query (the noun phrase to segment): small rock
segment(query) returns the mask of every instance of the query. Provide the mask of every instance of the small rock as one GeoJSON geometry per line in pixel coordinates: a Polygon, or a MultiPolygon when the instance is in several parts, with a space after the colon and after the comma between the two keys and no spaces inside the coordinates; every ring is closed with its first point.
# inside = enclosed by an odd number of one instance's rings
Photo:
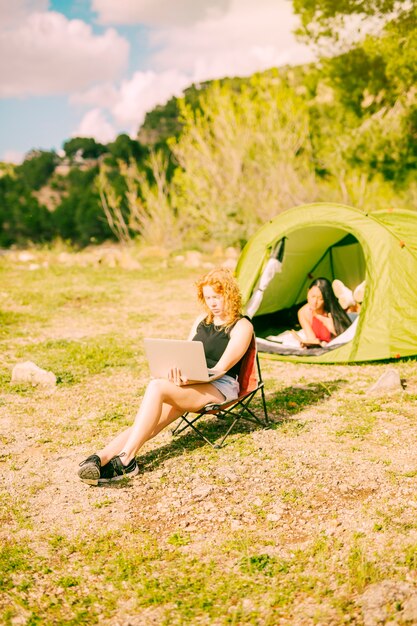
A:
{"type": "Polygon", "coordinates": [[[404,604],[404,601],[409,599],[412,589],[410,585],[401,581],[394,581],[387,580],[369,585],[360,598],[360,603],[362,607],[363,619],[364,626],[376,626],[379,624],[386,624],[390,616],[395,610],[395,604],[404,604]]]}
{"type": "Polygon", "coordinates": [[[35,260],[35,256],[30,252],[26,251],[23,251],[18,253],[18,260],[21,262],[26,262],[33,261],[35,260]]]}
{"type": "Polygon", "coordinates": [[[231,530],[237,530],[243,527],[240,521],[235,519],[232,519],[230,523],[231,530]]]}
{"type": "Polygon", "coordinates": [[[122,269],[131,271],[136,270],[140,270],[142,269],[142,265],[128,253],[123,253],[120,259],[120,263],[119,264],[122,269]]]}
{"type": "Polygon", "coordinates": [[[66,252],[60,252],[57,258],[57,262],[68,265],[73,263],[73,260],[72,255],[66,252]]]}
{"type": "Polygon", "coordinates": [[[235,482],[238,480],[238,476],[232,472],[228,472],[226,471],[222,473],[222,477],[225,482],[235,482]]]}
{"type": "Polygon", "coordinates": [[[227,258],[221,265],[221,267],[233,271],[236,269],[237,261],[236,259],[232,258],[227,258]]]}
{"type": "Polygon", "coordinates": [[[225,254],[226,258],[233,259],[238,259],[239,255],[239,251],[237,248],[231,247],[227,247],[225,251],[225,254]]]}
{"type": "Polygon", "coordinates": [[[248,598],[244,598],[242,602],[242,607],[243,611],[247,612],[251,612],[254,611],[255,607],[253,601],[248,598]]]}
{"type": "Polygon", "coordinates": [[[21,383],[28,382],[34,386],[38,385],[51,387],[56,385],[56,376],[51,372],[40,368],[34,363],[30,361],[26,361],[26,362],[15,365],[12,371],[12,376],[11,383],[21,383]]]}
{"type": "Polygon", "coordinates": [[[145,246],[139,251],[138,256],[142,259],[165,259],[170,255],[167,249],[163,247],[154,245],[156,246],[145,246]]]}
{"type": "Polygon", "coordinates": [[[413,595],[408,599],[404,602],[403,608],[403,612],[402,616],[404,621],[409,622],[413,624],[417,624],[417,595],[413,595]]]}
{"type": "Polygon", "coordinates": [[[205,485],[193,489],[192,494],[193,497],[198,500],[201,500],[208,496],[211,492],[213,487],[209,486],[203,486],[205,485]]]}
{"type": "Polygon", "coordinates": [[[199,251],[189,250],[190,251],[186,251],[185,257],[184,266],[188,268],[197,268],[201,266],[202,260],[202,255],[199,251]]]}
{"type": "Polygon", "coordinates": [[[368,394],[383,394],[387,392],[394,391],[399,391],[403,389],[400,376],[398,372],[394,369],[389,369],[381,375],[375,384],[368,389],[368,394]]]}

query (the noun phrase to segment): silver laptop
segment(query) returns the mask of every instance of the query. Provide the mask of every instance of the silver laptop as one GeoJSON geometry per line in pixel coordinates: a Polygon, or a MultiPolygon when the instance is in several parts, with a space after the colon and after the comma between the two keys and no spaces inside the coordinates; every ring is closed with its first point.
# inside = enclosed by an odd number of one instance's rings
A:
{"type": "Polygon", "coordinates": [[[180,340],[168,339],[144,338],[144,344],[145,352],[149,363],[150,371],[152,376],[158,378],[166,378],[168,373],[171,368],[176,367],[181,371],[181,374],[191,381],[208,382],[222,376],[223,372],[208,371],[205,356],[203,344],[201,341],[180,340]]]}

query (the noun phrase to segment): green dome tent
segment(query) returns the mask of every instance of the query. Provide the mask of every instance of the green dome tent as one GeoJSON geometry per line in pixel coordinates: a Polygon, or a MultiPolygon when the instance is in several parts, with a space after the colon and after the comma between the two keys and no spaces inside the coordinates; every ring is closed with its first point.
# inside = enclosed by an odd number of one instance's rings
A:
{"type": "MultiPolygon", "coordinates": [[[[352,290],[366,278],[365,294],[354,337],[346,343],[328,351],[312,349],[298,354],[276,354],[277,359],[322,363],[333,363],[378,360],[417,355],[417,213],[398,209],[367,214],[349,206],[327,203],[316,203],[296,207],[282,213],[259,229],[246,245],[239,259],[236,272],[245,304],[258,298],[253,321],[258,338],[271,331],[279,332],[296,320],[294,313],[305,300],[309,284],[315,278],[322,276],[332,280],[338,278],[352,290]],[[278,263],[265,282],[265,275],[276,251],[282,266],[278,263]]],[[[261,351],[274,352],[274,348],[266,349],[261,345],[261,351]]]]}

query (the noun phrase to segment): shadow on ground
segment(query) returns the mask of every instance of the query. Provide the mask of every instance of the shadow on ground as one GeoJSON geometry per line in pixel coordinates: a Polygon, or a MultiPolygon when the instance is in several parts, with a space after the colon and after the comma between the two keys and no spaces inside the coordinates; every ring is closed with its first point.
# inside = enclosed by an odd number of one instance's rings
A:
{"type": "Polygon", "coordinates": [[[338,380],[322,381],[296,385],[285,388],[276,393],[272,394],[267,397],[267,404],[270,417],[275,423],[279,423],[311,407],[324,402],[335,392],[347,383],[343,378],[338,380]]]}
{"type": "MultiPolygon", "coordinates": [[[[285,424],[292,423],[297,429],[297,422],[296,415],[306,409],[324,402],[347,381],[341,380],[332,380],[288,387],[272,394],[267,394],[267,408],[270,421],[268,428],[276,430],[285,424]]],[[[208,444],[193,431],[187,429],[183,434],[173,437],[171,442],[155,450],[151,450],[140,456],[139,462],[141,473],[153,472],[168,459],[179,456],[208,444]]],[[[207,416],[199,420],[199,428],[206,438],[214,442],[222,437],[231,421],[225,419],[220,420],[212,416],[207,416]]],[[[262,427],[242,419],[237,422],[231,434],[244,435],[255,430],[260,430],[262,427]]],[[[260,395],[259,399],[251,404],[251,407],[257,415],[262,415],[260,395]]],[[[300,422],[300,428],[304,425],[300,422]]]]}

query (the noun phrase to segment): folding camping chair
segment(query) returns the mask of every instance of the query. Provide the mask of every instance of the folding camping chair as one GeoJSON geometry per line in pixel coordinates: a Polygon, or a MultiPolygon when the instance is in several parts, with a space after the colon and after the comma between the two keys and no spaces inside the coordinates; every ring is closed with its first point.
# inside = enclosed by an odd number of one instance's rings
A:
{"type": "Polygon", "coordinates": [[[205,405],[192,419],[189,412],[184,413],[181,417],[181,421],[173,431],[173,434],[179,434],[189,427],[193,429],[196,434],[212,447],[217,449],[221,448],[225,440],[239,420],[243,419],[262,426],[269,426],[269,420],[267,411],[264,388],[264,384],[262,380],[260,365],[256,347],[255,337],[253,336],[250,344],[241,364],[238,380],[240,388],[239,397],[234,400],[221,403],[212,403],[205,405]],[[232,422],[223,436],[220,442],[214,443],[209,440],[200,429],[195,426],[195,422],[205,415],[213,415],[220,419],[232,418],[232,422]],[[261,394],[263,417],[258,417],[248,405],[259,390],[261,394]]]}

